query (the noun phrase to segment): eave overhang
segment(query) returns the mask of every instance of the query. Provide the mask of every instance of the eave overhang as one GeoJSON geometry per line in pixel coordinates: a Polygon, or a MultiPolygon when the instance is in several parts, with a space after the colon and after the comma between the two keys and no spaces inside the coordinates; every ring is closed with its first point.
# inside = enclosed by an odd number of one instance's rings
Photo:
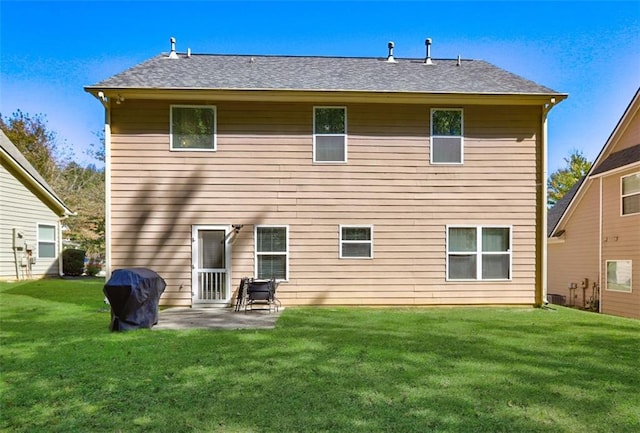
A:
{"type": "Polygon", "coordinates": [[[225,89],[191,88],[104,88],[93,86],[87,86],[84,90],[101,100],[101,95],[110,99],[182,100],[201,101],[295,102],[338,103],[356,103],[360,102],[373,103],[413,104],[472,105],[554,105],[567,98],[567,94],[558,93],[538,94],[498,93],[449,93],[337,90],[255,89],[225,89]]]}
{"type": "Polygon", "coordinates": [[[640,161],[636,161],[631,163],[606,171],[595,174],[589,176],[590,179],[596,179],[600,177],[605,177],[617,174],[626,171],[638,168],[640,168],[640,161]]]}
{"type": "Polygon", "coordinates": [[[29,185],[31,190],[35,192],[38,197],[53,211],[60,217],[72,216],[73,215],[77,215],[66,206],[58,197],[50,192],[48,188],[47,188],[38,181],[19,163],[7,152],[2,148],[0,146],[0,160],[7,165],[7,168],[16,174],[21,179],[29,185]]]}

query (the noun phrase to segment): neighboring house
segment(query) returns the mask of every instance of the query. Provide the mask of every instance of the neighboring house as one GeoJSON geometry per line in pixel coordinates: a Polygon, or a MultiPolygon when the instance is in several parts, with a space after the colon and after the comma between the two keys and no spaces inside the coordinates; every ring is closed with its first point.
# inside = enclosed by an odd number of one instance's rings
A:
{"type": "Polygon", "coordinates": [[[640,93],[639,89],[595,161],[589,173],[550,210],[548,229],[548,293],[564,296],[565,304],[580,307],[593,307],[604,313],[635,318],[640,318],[640,93]]]}
{"type": "Polygon", "coordinates": [[[541,304],[545,296],[546,200],[546,124],[548,110],[567,96],[478,60],[411,59],[367,58],[177,54],[173,49],[85,89],[102,101],[106,111],[107,269],[140,266],[156,270],[169,284],[161,301],[162,305],[229,304],[242,276],[278,279],[278,296],[284,305],[385,305],[541,304]]]}
{"type": "Polygon", "coordinates": [[[7,137],[0,129],[0,280],[20,280],[62,274],[61,246],[61,221],[72,213],[56,195],[54,191],[7,137]]]}

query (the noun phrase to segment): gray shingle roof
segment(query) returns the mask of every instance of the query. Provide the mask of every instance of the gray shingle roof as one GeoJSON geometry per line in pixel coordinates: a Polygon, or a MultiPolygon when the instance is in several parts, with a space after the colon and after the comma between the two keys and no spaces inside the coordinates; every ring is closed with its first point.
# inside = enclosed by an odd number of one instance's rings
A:
{"type": "Polygon", "coordinates": [[[224,55],[179,55],[176,60],[162,54],[85,89],[194,89],[344,91],[439,93],[560,95],[553,90],[518,76],[481,60],[462,60],[458,67],[457,60],[433,60],[434,65],[425,65],[421,59],[396,59],[396,63],[390,63],[383,58],[224,55]]]}
{"type": "Polygon", "coordinates": [[[640,161],[640,144],[639,144],[611,154],[594,169],[591,175],[596,175],[640,161]]]}
{"type": "MultiPolygon", "coordinates": [[[[591,171],[588,176],[596,175],[640,161],[640,144],[639,144],[611,154],[611,155],[591,171]]],[[[587,175],[578,181],[548,212],[547,220],[548,224],[547,229],[547,237],[551,235],[562,217],[567,210],[571,202],[575,196],[579,188],[585,180],[587,175]]]]}
{"type": "Polygon", "coordinates": [[[576,194],[578,190],[586,178],[584,175],[566,194],[559,200],[555,204],[548,212],[547,219],[547,237],[550,237],[571,202],[576,194]]]}

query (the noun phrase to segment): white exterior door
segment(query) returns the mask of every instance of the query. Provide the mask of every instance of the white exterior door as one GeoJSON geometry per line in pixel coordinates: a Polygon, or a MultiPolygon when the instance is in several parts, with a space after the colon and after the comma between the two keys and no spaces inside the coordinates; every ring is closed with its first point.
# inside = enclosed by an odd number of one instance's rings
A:
{"type": "Polygon", "coordinates": [[[230,280],[230,267],[231,247],[227,240],[229,226],[192,226],[192,276],[193,304],[211,304],[228,305],[231,299],[230,280]]]}

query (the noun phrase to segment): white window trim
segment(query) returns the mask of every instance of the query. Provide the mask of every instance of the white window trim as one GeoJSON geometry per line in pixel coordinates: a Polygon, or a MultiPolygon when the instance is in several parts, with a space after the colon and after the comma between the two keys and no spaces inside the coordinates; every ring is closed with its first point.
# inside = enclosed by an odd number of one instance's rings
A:
{"type": "Polygon", "coordinates": [[[351,224],[347,225],[339,225],[339,258],[351,260],[351,259],[358,260],[370,260],[374,258],[374,225],[358,224],[351,224]],[[370,244],[370,257],[363,257],[343,256],[343,246],[345,243],[349,244],[362,244],[366,243],[370,244]],[[370,231],[370,241],[362,240],[344,240],[342,237],[342,228],[368,228],[370,231]]]}
{"type": "Polygon", "coordinates": [[[623,212],[623,204],[624,198],[636,195],[640,195],[640,191],[628,194],[623,194],[623,180],[628,177],[634,176],[640,174],[640,172],[636,172],[638,173],[632,173],[628,175],[622,176],[620,178],[620,216],[622,217],[626,217],[640,214],[640,212],[637,212],[625,214],[623,212]]]}
{"type": "Polygon", "coordinates": [[[430,111],[430,165],[454,165],[456,166],[464,164],[465,147],[464,146],[464,110],[461,108],[432,108],[430,111]],[[461,158],[460,162],[434,162],[433,157],[433,138],[439,138],[456,137],[454,136],[437,136],[433,134],[433,114],[437,111],[457,111],[461,112],[461,129],[460,142],[461,158]]]}
{"type": "Polygon", "coordinates": [[[505,282],[512,281],[513,275],[513,225],[471,225],[453,224],[446,226],[446,246],[445,269],[445,280],[448,282],[489,282],[493,281],[497,282],[501,281],[505,282]],[[476,252],[468,252],[450,253],[449,248],[449,228],[476,228],[476,252]],[[509,255],[509,278],[505,279],[482,279],[482,254],[492,255],[509,255]],[[449,254],[456,255],[476,255],[476,279],[453,279],[449,278],[449,254]],[[482,228],[498,228],[509,229],[509,248],[507,252],[482,252],[482,228]]]}
{"type": "Polygon", "coordinates": [[[285,255],[285,264],[286,270],[285,275],[285,279],[277,279],[278,282],[287,282],[289,279],[289,256],[290,252],[289,235],[290,231],[289,229],[289,225],[278,225],[280,224],[270,225],[265,224],[263,225],[254,225],[254,275],[257,279],[258,273],[258,255],[285,255]],[[257,241],[258,237],[257,234],[258,228],[284,228],[286,231],[286,252],[257,252],[257,241]]]}
{"type": "Polygon", "coordinates": [[[605,260],[605,290],[607,291],[620,293],[631,294],[633,291],[633,260],[625,260],[619,259],[617,260],[605,260]],[[612,289],[609,288],[608,279],[608,264],[611,262],[630,262],[631,264],[630,286],[630,290],[626,290],[612,289]]]}
{"type": "Polygon", "coordinates": [[[181,152],[217,152],[217,135],[218,131],[217,122],[217,106],[213,105],[205,105],[172,104],[170,107],[170,132],[169,136],[170,146],[170,151],[181,152]],[[203,108],[212,109],[214,114],[214,124],[213,145],[213,149],[191,148],[173,148],[173,107],[178,108],[203,108]]]}
{"type": "Polygon", "coordinates": [[[36,245],[37,253],[35,257],[39,259],[54,259],[59,256],[58,243],[59,234],[58,233],[56,224],[46,223],[37,223],[36,230],[37,235],[36,238],[36,245]],[[54,257],[42,257],[40,254],[40,243],[47,244],[53,244],[54,248],[54,257]],[[46,227],[44,226],[53,228],[54,237],[53,241],[40,239],[40,227],[46,227]]]}
{"type": "Polygon", "coordinates": [[[347,164],[348,162],[348,114],[346,106],[313,106],[313,163],[322,164],[347,164]],[[344,109],[344,134],[316,134],[316,109],[344,109]],[[340,137],[344,137],[344,154],[345,156],[344,161],[318,161],[316,158],[316,135],[327,136],[340,137]]]}

